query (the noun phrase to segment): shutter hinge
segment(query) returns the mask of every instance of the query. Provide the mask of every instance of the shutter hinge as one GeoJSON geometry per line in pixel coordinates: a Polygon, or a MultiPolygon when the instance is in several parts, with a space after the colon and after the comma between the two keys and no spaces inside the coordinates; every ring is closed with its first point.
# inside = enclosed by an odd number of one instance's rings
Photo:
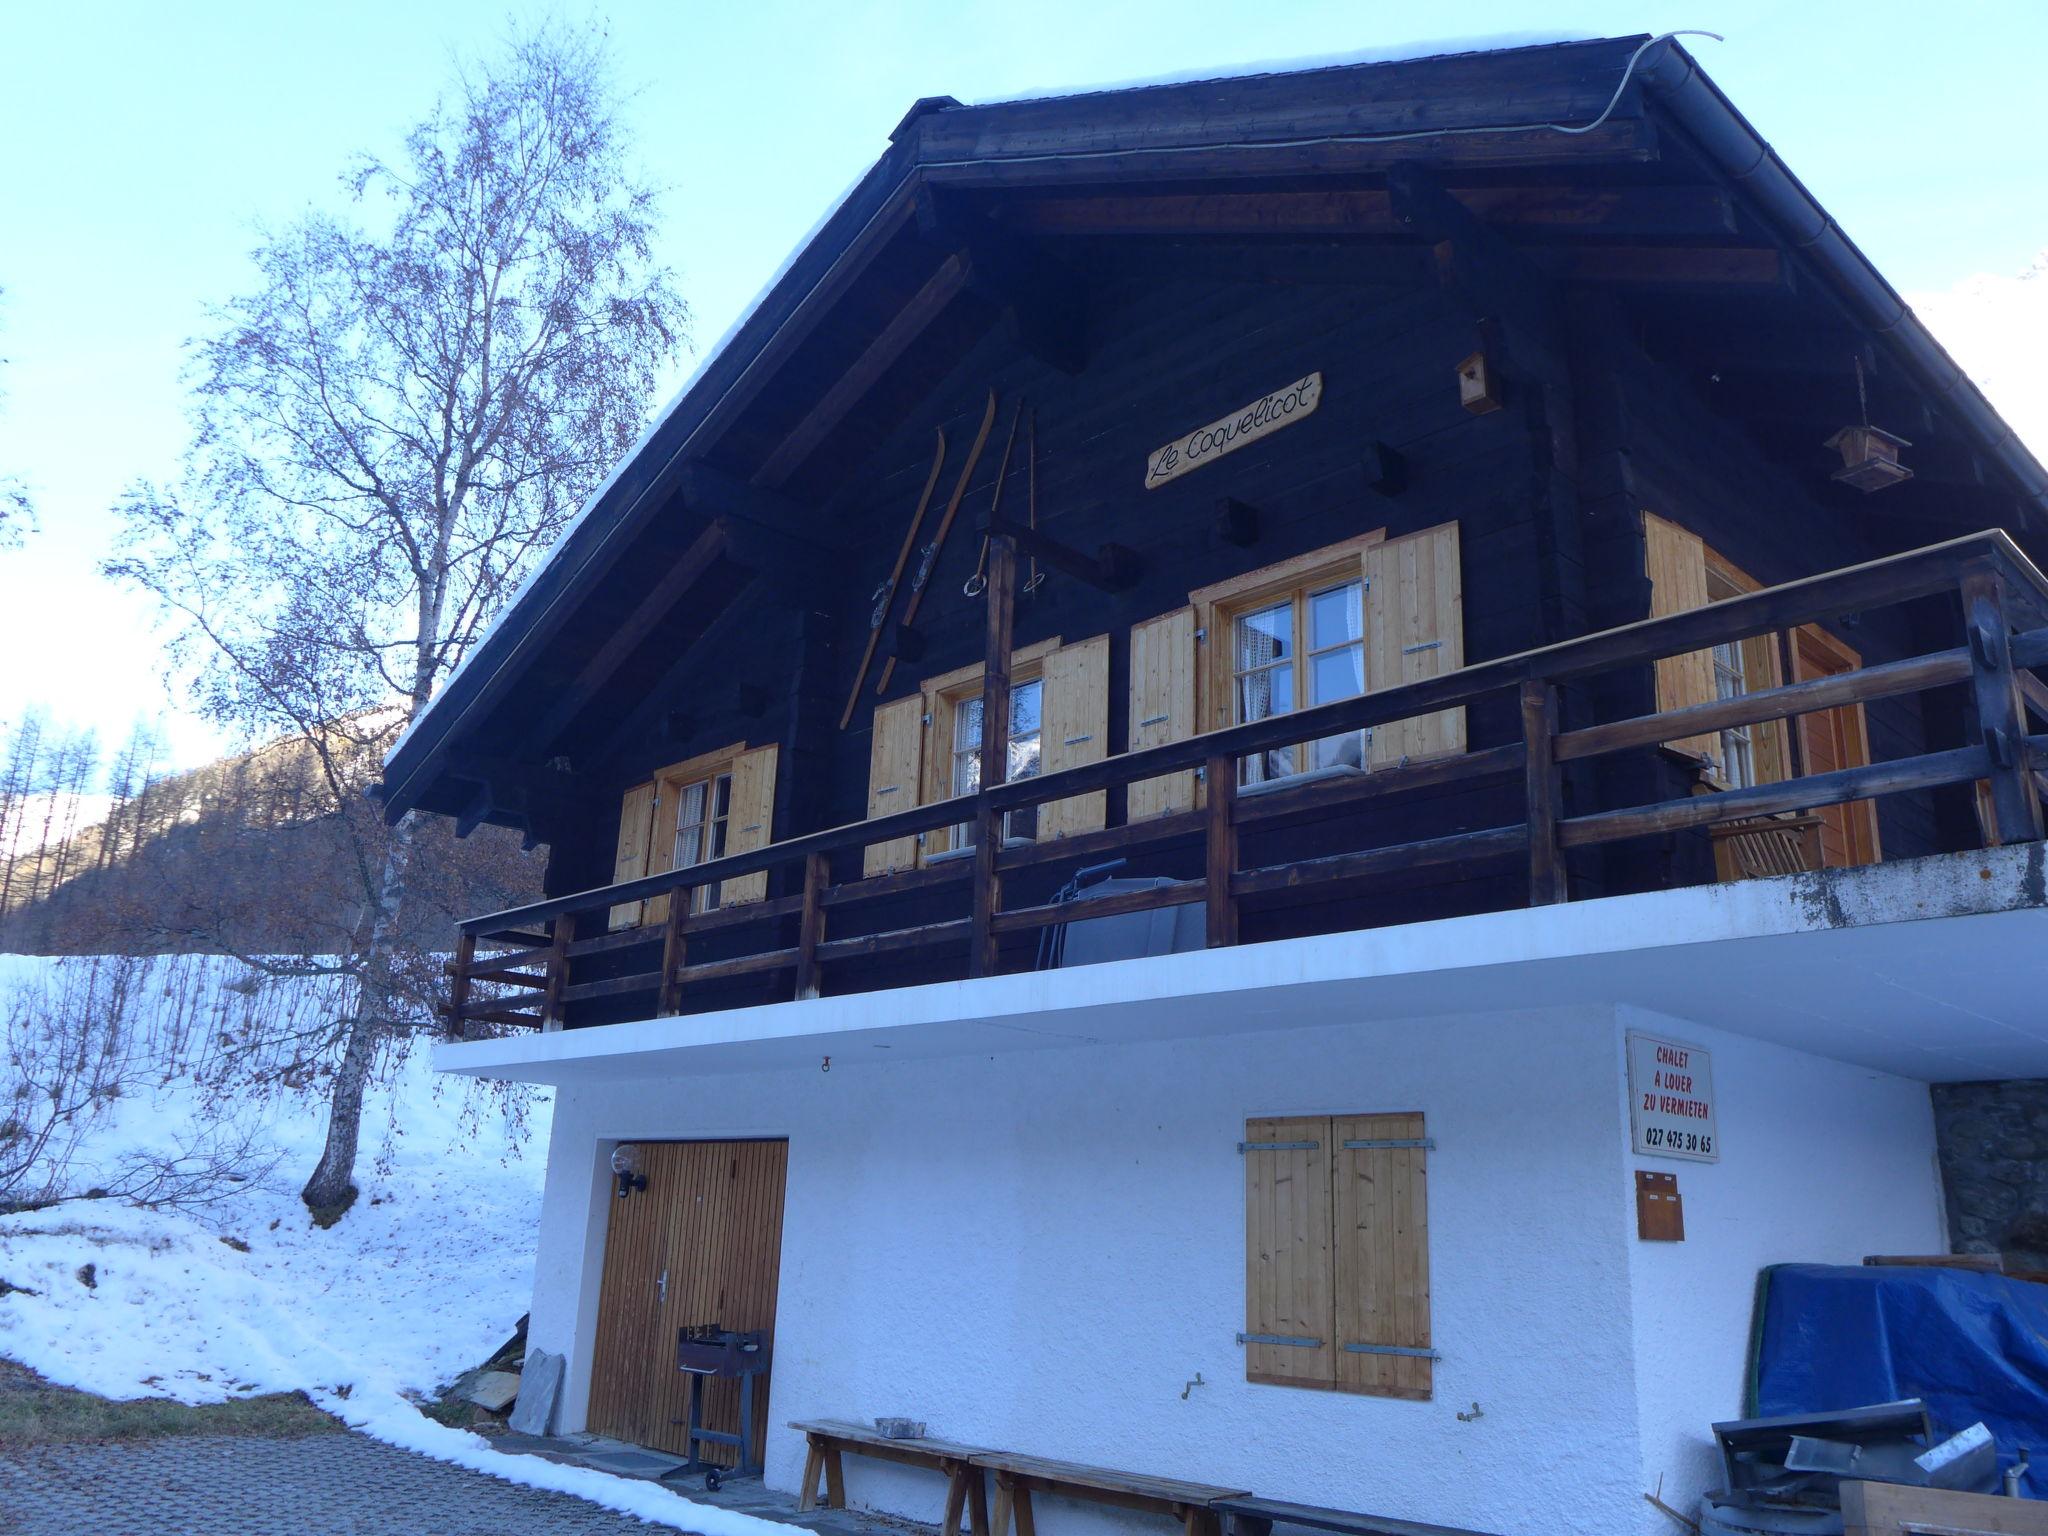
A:
{"type": "Polygon", "coordinates": [[[1397,1356],[1434,1360],[1442,1358],[1434,1349],[1367,1343],[1347,1343],[1341,1346],[1343,1351],[1353,1353],[1397,1356]]]}
{"type": "Polygon", "coordinates": [[[1436,1150],[1436,1144],[1433,1138],[1392,1138],[1388,1139],[1363,1139],[1342,1141],[1341,1148],[1348,1150],[1371,1149],[1415,1149],[1436,1150]]]}
{"type": "Polygon", "coordinates": [[[1320,1146],[1319,1140],[1268,1142],[1264,1143],[1242,1142],[1237,1143],[1237,1150],[1241,1153],[1257,1150],[1317,1150],[1320,1146]]]}
{"type": "Polygon", "coordinates": [[[1093,739],[1092,733],[1064,738],[1063,745],[1070,747],[1085,743],[1093,739]]]}
{"type": "Polygon", "coordinates": [[[1170,714],[1159,714],[1144,718],[1137,722],[1138,728],[1143,729],[1151,726],[1168,723],[1171,718],[1170,714]]]}
{"type": "Polygon", "coordinates": [[[1441,647],[1444,643],[1442,639],[1432,640],[1432,641],[1404,647],[1402,653],[1404,655],[1411,655],[1441,647]]]}
{"type": "Polygon", "coordinates": [[[1323,1348],[1323,1340],[1308,1337],[1239,1332],[1236,1336],[1237,1343],[1309,1348],[1323,1348]]]}
{"type": "Polygon", "coordinates": [[[1199,643],[1205,643],[1206,641],[1208,632],[1206,626],[1196,627],[1193,633],[1195,640],[1199,643]]]}
{"type": "Polygon", "coordinates": [[[743,833],[759,832],[762,828],[763,824],[759,823],[754,823],[741,827],[743,833]]]}

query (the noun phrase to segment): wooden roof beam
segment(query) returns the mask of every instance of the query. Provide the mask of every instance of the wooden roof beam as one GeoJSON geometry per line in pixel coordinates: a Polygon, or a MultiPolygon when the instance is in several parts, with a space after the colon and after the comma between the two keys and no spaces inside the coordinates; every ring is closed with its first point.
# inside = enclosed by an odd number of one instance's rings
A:
{"type": "MultiPolygon", "coordinates": [[[[1001,207],[997,215],[1005,226],[1042,235],[1291,236],[1402,236],[1411,231],[1394,213],[1390,191],[1368,190],[1228,191],[1189,194],[1125,194],[1018,199],[1001,207]]],[[[1731,200],[1718,189],[1680,186],[1627,188],[1552,186],[1448,187],[1451,196],[1484,221],[1521,233],[1704,239],[1735,234],[1737,227],[1731,200]]]]}
{"type": "Polygon", "coordinates": [[[780,486],[788,482],[923,333],[970,284],[971,266],[967,253],[957,251],[946,257],[911,299],[837,378],[814,406],[763,463],[753,478],[764,486],[780,486]]]}
{"type": "Polygon", "coordinates": [[[1028,240],[1002,230],[952,196],[924,185],[914,198],[919,234],[933,244],[965,253],[969,286],[1007,314],[1016,345],[1045,364],[1067,374],[1078,373],[1086,364],[1087,289],[1080,276],[1028,240]]]}
{"type": "Polygon", "coordinates": [[[1563,280],[1645,288],[1740,288],[1754,290],[1790,288],[1792,271],[1776,248],[1739,246],[1694,247],[1647,245],[1639,246],[1581,246],[1531,250],[1531,254],[1563,280]]]}
{"type": "Polygon", "coordinates": [[[1854,332],[1813,327],[1761,326],[1732,313],[1723,318],[1708,310],[1705,315],[1688,314],[1669,322],[1651,315],[1645,345],[1656,358],[1682,359],[1691,366],[1726,374],[1788,374],[1837,376],[1853,380],[1855,364],[1860,359],[1867,377],[1875,380],[1886,365],[1869,336],[1854,332]]]}
{"type": "Polygon", "coordinates": [[[713,519],[679,558],[669,565],[636,605],[614,625],[606,639],[578,671],[572,683],[558,690],[528,736],[545,754],[552,751],[560,735],[686,593],[727,553],[732,527],[726,519],[713,519]]]}

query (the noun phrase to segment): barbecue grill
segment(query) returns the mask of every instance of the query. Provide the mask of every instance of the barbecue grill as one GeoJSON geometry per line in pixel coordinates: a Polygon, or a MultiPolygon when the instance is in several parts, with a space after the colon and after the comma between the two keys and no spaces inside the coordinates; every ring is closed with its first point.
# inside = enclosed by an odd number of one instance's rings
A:
{"type": "Polygon", "coordinates": [[[755,1378],[768,1369],[771,1352],[767,1330],[731,1330],[715,1323],[687,1326],[678,1330],[677,1368],[691,1377],[687,1437],[690,1460],[682,1472],[703,1472],[707,1491],[716,1491],[726,1479],[761,1476],[762,1464],[752,1460],[755,1378]],[[740,1426],[737,1434],[703,1427],[704,1383],[712,1378],[739,1382],[740,1426]],[[738,1463],[728,1470],[703,1460],[700,1447],[708,1444],[734,1447],[738,1463]]]}

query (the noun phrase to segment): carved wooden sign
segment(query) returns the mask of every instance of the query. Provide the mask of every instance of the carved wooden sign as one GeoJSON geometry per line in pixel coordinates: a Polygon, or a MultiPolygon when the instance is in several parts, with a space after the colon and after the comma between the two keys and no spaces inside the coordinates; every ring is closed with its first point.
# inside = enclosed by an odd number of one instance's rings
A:
{"type": "Polygon", "coordinates": [[[1318,407],[1322,390],[1322,376],[1319,370],[1301,378],[1234,413],[1203,426],[1156,450],[1148,461],[1145,480],[1146,488],[1155,488],[1309,415],[1318,407]]]}

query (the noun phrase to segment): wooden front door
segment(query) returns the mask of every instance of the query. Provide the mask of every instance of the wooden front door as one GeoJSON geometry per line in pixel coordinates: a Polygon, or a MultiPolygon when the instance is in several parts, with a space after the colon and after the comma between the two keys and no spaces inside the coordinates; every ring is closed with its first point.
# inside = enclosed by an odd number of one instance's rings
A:
{"type": "MultiPolygon", "coordinates": [[[[587,1426],[591,1432],[678,1454],[686,1454],[690,1379],[675,1368],[678,1329],[707,1323],[738,1330],[774,1328],[788,1143],[776,1141],[638,1143],[648,1188],[610,1201],[587,1426]]],[[[737,1433],[740,1391],[736,1382],[707,1382],[705,1427],[737,1433]]],[[[754,1382],[755,1461],[762,1455],[768,1412],[769,1371],[754,1382]]],[[[729,1447],[706,1447],[706,1460],[730,1466],[736,1457],[729,1447]]]]}
{"type": "MultiPolygon", "coordinates": [[[[1805,715],[1799,721],[1803,773],[1815,775],[1869,764],[1870,757],[1864,709],[1860,703],[1805,715]]],[[[1875,807],[1870,800],[1819,808],[1822,864],[1831,868],[1877,863],[1879,852],[1875,807]]],[[[1803,681],[1855,670],[1862,664],[1857,653],[1823,629],[1809,624],[1791,633],[1795,680],[1803,681]]]]}

